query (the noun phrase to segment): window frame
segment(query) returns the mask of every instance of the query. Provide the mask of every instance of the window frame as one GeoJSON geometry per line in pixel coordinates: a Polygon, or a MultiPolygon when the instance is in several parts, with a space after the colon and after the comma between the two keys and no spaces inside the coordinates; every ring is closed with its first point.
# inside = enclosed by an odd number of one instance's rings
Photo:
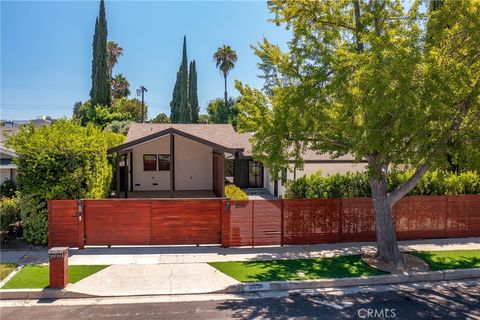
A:
{"type": "MultiPolygon", "coordinates": [[[[143,171],[151,172],[152,171],[157,171],[157,155],[155,154],[143,154],[143,171]],[[146,169],[145,163],[146,159],[147,156],[153,157],[155,162],[155,167],[153,170],[152,168],[146,169]]],[[[149,161],[153,161],[152,159],[150,160],[146,160],[149,161]]]]}
{"type": "Polygon", "coordinates": [[[157,165],[158,171],[170,171],[171,169],[171,155],[169,154],[157,154],[157,165]],[[161,164],[168,164],[168,169],[161,167],[161,164]],[[168,161],[164,159],[168,157],[168,161]]]}

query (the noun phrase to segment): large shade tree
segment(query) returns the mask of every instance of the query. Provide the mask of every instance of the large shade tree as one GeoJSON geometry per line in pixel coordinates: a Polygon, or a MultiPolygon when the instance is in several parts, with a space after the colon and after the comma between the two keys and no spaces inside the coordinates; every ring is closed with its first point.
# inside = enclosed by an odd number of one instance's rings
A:
{"type": "Polygon", "coordinates": [[[231,47],[227,45],[222,45],[224,46],[218,48],[213,57],[216,63],[216,67],[218,67],[224,78],[224,101],[226,106],[228,104],[227,83],[227,77],[231,70],[235,67],[235,63],[238,61],[238,57],[235,51],[231,47]]]}
{"type": "Polygon", "coordinates": [[[445,165],[447,154],[458,162],[478,157],[480,150],[480,2],[471,0],[413,1],[407,8],[402,1],[374,0],[355,0],[323,1],[273,0],[267,5],[275,17],[274,22],[292,31],[287,53],[265,39],[255,47],[266,82],[265,90],[260,91],[238,82],[236,86],[241,91],[239,123],[243,130],[255,131],[253,153],[279,173],[291,156],[297,159],[297,165],[302,166],[301,153],[307,149],[338,156],[349,153],[359,160],[367,160],[375,217],[378,252],[376,258],[404,268],[404,261],[397,245],[392,212],[393,205],[409,192],[429,169],[445,165]],[[406,182],[393,190],[387,191],[387,178],[394,167],[398,170],[411,169],[415,172],[406,182]]]}

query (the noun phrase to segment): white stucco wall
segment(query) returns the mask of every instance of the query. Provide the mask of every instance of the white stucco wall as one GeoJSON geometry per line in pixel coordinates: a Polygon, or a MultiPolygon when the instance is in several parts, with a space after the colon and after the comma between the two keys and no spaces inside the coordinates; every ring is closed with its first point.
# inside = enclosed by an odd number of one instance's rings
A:
{"type": "Polygon", "coordinates": [[[143,171],[143,154],[170,154],[170,142],[169,135],[138,146],[133,149],[133,191],[148,190],[170,190],[170,171],[143,171]],[[140,186],[136,186],[136,184],[140,184],[140,186]],[[159,185],[152,185],[156,183],[159,185]]]}
{"type": "MultiPolygon", "coordinates": [[[[307,176],[317,172],[321,169],[322,176],[326,176],[331,175],[336,173],[345,174],[348,172],[361,172],[366,170],[367,163],[305,163],[303,170],[296,169],[294,174],[294,166],[290,164],[290,170],[287,171],[287,180],[294,180],[294,177],[298,178],[303,176],[307,176]]],[[[274,194],[274,183],[271,179],[271,176],[267,168],[265,168],[264,183],[265,186],[271,194],[274,194]]],[[[281,184],[281,180],[279,180],[278,185],[278,195],[283,196],[285,189],[284,185],[281,184]]]]}
{"type": "Polygon", "coordinates": [[[213,171],[212,148],[205,145],[180,136],[175,136],[175,190],[212,190],[213,184],[213,171]]]}
{"type": "MultiPolygon", "coordinates": [[[[12,179],[11,178],[11,169],[0,169],[0,184],[7,180],[14,180],[12,179]]],[[[16,181],[11,181],[14,182],[16,181]]]]}
{"type": "MultiPolygon", "coordinates": [[[[212,160],[212,148],[203,144],[188,139],[181,136],[175,135],[175,154],[174,158],[175,164],[175,190],[212,190],[213,165],[212,160]]],[[[133,149],[133,191],[152,190],[170,190],[170,171],[143,171],[143,154],[170,154],[170,137],[166,136],[138,146],[133,149]],[[140,187],[135,185],[140,183],[140,187]],[[159,185],[152,185],[155,183],[159,185]]]]}

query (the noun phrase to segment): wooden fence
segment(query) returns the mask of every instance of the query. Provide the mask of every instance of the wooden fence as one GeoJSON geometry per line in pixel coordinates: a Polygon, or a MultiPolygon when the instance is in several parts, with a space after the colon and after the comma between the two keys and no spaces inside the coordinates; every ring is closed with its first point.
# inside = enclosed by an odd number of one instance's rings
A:
{"type": "MultiPolygon", "coordinates": [[[[290,245],[361,241],[372,241],[376,240],[375,229],[375,221],[371,198],[353,198],[351,199],[305,199],[229,201],[222,227],[222,245],[227,246],[290,245]]],[[[461,195],[457,196],[413,196],[405,197],[396,204],[393,209],[397,238],[402,240],[435,238],[480,236],[480,195],[461,195]]]]}
{"type": "MultiPolygon", "coordinates": [[[[94,200],[57,200],[49,201],[49,246],[65,246],[82,248],[86,245],[154,245],[221,244],[226,247],[247,246],[309,244],[375,240],[375,222],[371,198],[353,198],[351,199],[304,199],[231,201],[220,199],[116,199],[94,200]]],[[[415,239],[480,236],[480,195],[461,195],[459,196],[417,196],[405,197],[394,206],[393,211],[398,239],[415,239]]]]}

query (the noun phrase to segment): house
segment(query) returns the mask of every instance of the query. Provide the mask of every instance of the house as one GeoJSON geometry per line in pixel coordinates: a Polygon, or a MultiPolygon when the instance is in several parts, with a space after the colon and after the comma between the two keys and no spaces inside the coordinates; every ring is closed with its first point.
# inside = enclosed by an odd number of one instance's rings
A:
{"type": "Polygon", "coordinates": [[[0,143],[0,184],[4,183],[7,180],[9,180],[16,184],[17,168],[13,162],[13,158],[17,156],[13,149],[5,147],[3,143],[0,143]]]}
{"type": "Polygon", "coordinates": [[[251,133],[237,133],[230,124],[143,124],[135,123],[130,127],[125,143],[108,150],[109,154],[116,154],[116,195],[124,197],[224,197],[225,179],[244,189],[266,189],[274,196],[283,196],[285,181],[321,170],[325,174],[341,172],[365,170],[366,163],[355,163],[354,159],[347,156],[334,160],[327,155],[319,155],[311,151],[305,154],[305,167],[301,170],[295,168],[293,159],[289,168],[281,181],[272,181],[270,171],[252,157],[251,133]]]}
{"type": "Polygon", "coordinates": [[[9,180],[16,184],[17,166],[13,163],[13,159],[17,156],[14,150],[5,146],[4,143],[7,137],[15,134],[19,131],[21,127],[32,123],[35,127],[39,127],[45,125],[50,125],[51,123],[50,117],[40,116],[33,120],[16,120],[10,121],[0,120],[0,184],[7,180],[9,180]]]}

